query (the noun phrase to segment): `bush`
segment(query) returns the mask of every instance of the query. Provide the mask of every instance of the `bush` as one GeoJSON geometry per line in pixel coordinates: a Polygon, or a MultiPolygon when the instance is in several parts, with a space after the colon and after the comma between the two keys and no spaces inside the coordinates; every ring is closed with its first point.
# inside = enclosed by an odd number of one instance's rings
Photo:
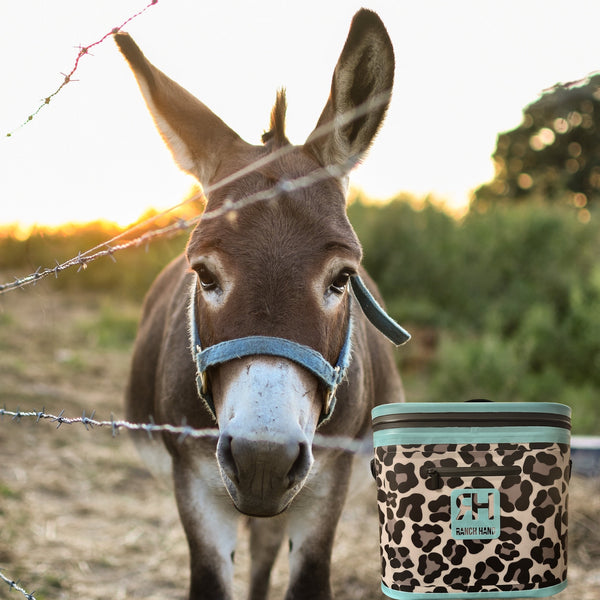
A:
{"type": "MultiPolygon", "coordinates": [[[[424,331],[430,340],[433,326],[440,341],[427,364],[417,364],[429,382],[428,398],[434,401],[461,401],[478,396],[500,401],[560,401],[575,407],[574,425],[577,432],[600,432],[600,316],[600,229],[595,221],[582,225],[571,210],[559,207],[537,206],[500,207],[482,214],[472,212],[459,222],[427,201],[417,207],[403,198],[384,205],[368,205],[357,200],[348,211],[363,244],[365,264],[378,283],[392,316],[417,332],[412,344],[423,344],[418,333],[424,331]]],[[[402,368],[413,369],[410,356],[420,353],[408,352],[402,368]]]]}
{"type": "Polygon", "coordinates": [[[440,307],[457,305],[456,291],[450,278],[452,272],[458,269],[456,251],[457,227],[453,218],[426,201],[421,209],[415,209],[406,197],[383,205],[366,204],[358,200],[349,206],[349,217],[363,246],[364,254],[363,263],[380,288],[390,312],[403,321],[413,321],[420,324],[439,325],[445,323],[447,316],[445,309],[440,312],[440,307]]]}

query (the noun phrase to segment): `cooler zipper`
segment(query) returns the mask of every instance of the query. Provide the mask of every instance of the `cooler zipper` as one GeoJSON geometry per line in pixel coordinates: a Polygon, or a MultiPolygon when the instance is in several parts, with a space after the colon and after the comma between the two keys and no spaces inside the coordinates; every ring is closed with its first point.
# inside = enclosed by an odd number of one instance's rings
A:
{"type": "Polygon", "coordinates": [[[441,428],[454,427],[517,427],[525,425],[529,427],[557,427],[571,430],[570,419],[563,415],[517,412],[483,413],[451,413],[416,413],[384,415],[373,418],[373,431],[397,428],[437,427],[441,428]]]}
{"type": "Polygon", "coordinates": [[[520,466],[490,466],[486,467],[432,467],[427,470],[428,477],[434,481],[434,489],[442,489],[442,478],[459,477],[463,478],[470,477],[496,477],[514,475],[520,475],[522,471],[520,466]]]}

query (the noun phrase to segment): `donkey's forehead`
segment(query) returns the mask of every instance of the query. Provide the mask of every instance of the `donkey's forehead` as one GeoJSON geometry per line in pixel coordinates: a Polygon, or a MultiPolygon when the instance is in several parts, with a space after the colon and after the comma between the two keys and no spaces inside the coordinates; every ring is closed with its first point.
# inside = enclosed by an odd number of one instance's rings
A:
{"type": "Polygon", "coordinates": [[[285,185],[286,181],[293,184],[303,177],[305,183],[318,168],[309,157],[304,158],[294,152],[281,159],[268,164],[216,189],[209,197],[205,215],[191,237],[188,247],[188,256],[192,259],[204,253],[216,250],[242,258],[257,251],[264,255],[276,249],[279,254],[286,250],[290,253],[313,255],[339,253],[360,261],[361,251],[360,244],[346,216],[344,188],[338,179],[330,178],[291,188],[285,185]]]}
{"type": "MultiPolygon", "coordinates": [[[[320,163],[302,146],[287,145],[276,146],[272,141],[263,146],[253,146],[240,141],[227,155],[221,157],[220,163],[209,190],[209,203],[216,204],[223,195],[229,195],[233,200],[245,195],[252,191],[261,190],[280,181],[297,181],[297,187],[302,188],[311,187],[314,192],[319,186],[310,185],[324,180],[327,174],[320,163]]],[[[339,180],[330,177],[328,187],[334,180],[344,196],[344,187],[339,180]]]]}
{"type": "Polygon", "coordinates": [[[361,257],[361,247],[357,237],[343,210],[334,211],[326,204],[331,197],[323,192],[321,200],[325,206],[319,207],[317,203],[305,198],[305,194],[278,194],[269,200],[256,202],[239,209],[233,208],[215,218],[203,218],[190,237],[187,254],[190,258],[214,251],[219,251],[240,259],[258,252],[264,256],[273,252],[282,257],[286,255],[319,255],[342,254],[359,261],[361,257]]]}

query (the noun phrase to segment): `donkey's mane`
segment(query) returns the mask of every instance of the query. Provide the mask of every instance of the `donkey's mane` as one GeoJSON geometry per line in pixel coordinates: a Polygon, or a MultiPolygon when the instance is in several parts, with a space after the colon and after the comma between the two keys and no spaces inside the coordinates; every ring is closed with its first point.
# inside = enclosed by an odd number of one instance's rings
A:
{"type": "Polygon", "coordinates": [[[285,123],[287,107],[286,93],[284,88],[277,91],[276,100],[271,112],[270,121],[270,130],[262,134],[262,142],[265,144],[270,144],[272,148],[278,148],[290,144],[285,133],[285,123]]]}

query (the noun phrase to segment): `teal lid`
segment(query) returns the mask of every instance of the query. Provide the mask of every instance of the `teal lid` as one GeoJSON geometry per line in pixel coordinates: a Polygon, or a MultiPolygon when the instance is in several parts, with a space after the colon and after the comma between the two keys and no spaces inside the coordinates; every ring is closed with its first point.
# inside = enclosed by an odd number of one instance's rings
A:
{"type": "Polygon", "coordinates": [[[563,404],[547,402],[474,402],[467,402],[395,403],[385,404],[377,406],[372,409],[372,418],[397,414],[424,413],[500,413],[504,412],[543,413],[561,415],[571,417],[571,408],[563,404]]]}

